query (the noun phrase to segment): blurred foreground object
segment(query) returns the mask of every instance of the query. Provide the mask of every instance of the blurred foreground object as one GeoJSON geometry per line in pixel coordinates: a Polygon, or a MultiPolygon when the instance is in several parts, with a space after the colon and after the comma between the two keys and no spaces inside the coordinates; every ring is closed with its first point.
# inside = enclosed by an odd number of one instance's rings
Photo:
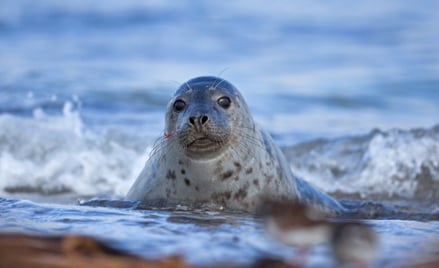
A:
{"type": "Polygon", "coordinates": [[[376,257],[377,240],[376,235],[368,225],[358,222],[338,222],[332,224],[332,229],[330,243],[334,256],[340,266],[345,265],[353,265],[356,267],[367,267],[376,257]]]}
{"type": "Polygon", "coordinates": [[[416,254],[414,255],[415,259],[407,265],[402,267],[425,268],[438,268],[439,266],[439,241],[436,239],[433,240],[426,243],[424,243],[415,250],[416,254]],[[429,250],[424,250],[427,248],[429,250]],[[425,252],[428,251],[428,253],[425,252]]]}
{"type": "Polygon", "coordinates": [[[266,231],[277,240],[287,245],[299,248],[299,264],[303,264],[306,260],[307,253],[311,247],[324,243],[329,243],[334,257],[338,265],[353,265],[357,267],[366,267],[375,259],[376,255],[377,237],[373,230],[366,224],[360,222],[348,221],[338,222],[330,221],[324,217],[324,213],[315,208],[306,205],[293,200],[266,200],[264,208],[262,210],[264,216],[266,231]]]}
{"type": "Polygon", "coordinates": [[[268,233],[281,242],[287,245],[302,248],[308,248],[327,241],[331,229],[330,227],[330,223],[315,209],[294,201],[284,201],[266,200],[264,211],[265,225],[268,233]]]}
{"type": "Polygon", "coordinates": [[[80,236],[49,237],[18,234],[0,234],[0,267],[11,267],[15,268],[28,267],[38,268],[41,267],[55,268],[60,267],[66,268],[75,267],[104,267],[117,268],[122,267],[145,268],[186,268],[191,267],[183,262],[182,258],[176,257],[171,257],[159,260],[146,260],[120,251],[109,247],[100,242],[90,237],[80,236]]]}

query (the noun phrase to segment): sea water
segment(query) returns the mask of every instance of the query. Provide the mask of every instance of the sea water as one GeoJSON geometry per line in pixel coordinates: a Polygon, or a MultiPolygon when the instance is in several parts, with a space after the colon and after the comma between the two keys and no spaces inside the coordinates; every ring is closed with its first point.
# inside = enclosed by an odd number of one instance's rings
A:
{"type": "MultiPolygon", "coordinates": [[[[260,219],[251,215],[209,211],[158,211],[135,209],[135,204],[117,203],[126,193],[145,163],[155,139],[163,134],[165,104],[180,84],[193,77],[203,75],[218,75],[232,82],[243,94],[256,121],[270,132],[282,149],[296,174],[347,203],[373,199],[374,204],[392,207],[376,220],[369,220],[380,238],[379,255],[376,264],[397,267],[408,258],[416,259],[416,246],[420,254],[429,253],[428,243],[437,241],[439,223],[429,219],[437,219],[439,195],[439,31],[438,5],[435,1],[405,2],[396,1],[357,3],[347,1],[319,2],[299,1],[236,1],[232,3],[192,1],[92,1],[16,1],[2,0],[0,6],[0,197],[0,229],[1,233],[22,232],[47,235],[81,233],[102,239],[115,246],[146,257],[157,257],[180,254],[193,264],[208,264],[226,261],[249,263],[262,256],[273,256],[289,259],[295,251],[267,237],[260,219]],[[101,201],[86,203],[91,197],[101,201]]],[[[313,248],[309,265],[316,266],[330,262],[327,244],[313,248]]]]}

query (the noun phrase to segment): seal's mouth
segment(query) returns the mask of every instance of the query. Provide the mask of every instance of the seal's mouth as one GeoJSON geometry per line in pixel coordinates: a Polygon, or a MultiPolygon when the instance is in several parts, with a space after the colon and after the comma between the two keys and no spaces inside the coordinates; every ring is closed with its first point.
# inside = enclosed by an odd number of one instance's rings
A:
{"type": "Polygon", "coordinates": [[[189,153],[196,154],[202,154],[213,153],[220,150],[221,146],[221,142],[217,141],[211,137],[205,136],[203,137],[199,137],[194,139],[187,144],[187,150],[189,153]]]}
{"type": "Polygon", "coordinates": [[[218,137],[204,134],[205,135],[198,135],[187,138],[184,142],[184,147],[186,152],[190,157],[195,158],[208,158],[213,157],[221,152],[223,149],[226,141],[222,137],[218,137]]]}
{"type": "Polygon", "coordinates": [[[211,146],[216,144],[216,142],[207,137],[202,137],[194,140],[188,144],[188,147],[197,148],[204,148],[211,147],[211,146]]]}

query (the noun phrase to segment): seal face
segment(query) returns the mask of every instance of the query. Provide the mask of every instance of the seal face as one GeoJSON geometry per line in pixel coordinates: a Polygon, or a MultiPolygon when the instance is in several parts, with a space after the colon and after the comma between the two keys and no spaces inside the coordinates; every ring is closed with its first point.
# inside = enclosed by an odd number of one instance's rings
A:
{"type": "Polygon", "coordinates": [[[297,178],[293,175],[282,153],[272,140],[268,133],[258,127],[254,122],[247,105],[238,90],[230,83],[223,79],[207,76],[192,79],[180,86],[168,104],[165,119],[165,129],[163,137],[159,138],[144,168],[127,195],[127,199],[163,204],[204,205],[209,207],[253,211],[259,208],[265,197],[276,198],[297,198],[336,211],[341,208],[337,202],[328,196],[316,190],[304,181],[297,178]]]}
{"type": "Polygon", "coordinates": [[[232,131],[235,127],[236,119],[234,115],[239,106],[239,101],[231,101],[235,99],[234,92],[227,84],[220,88],[213,81],[209,84],[205,80],[195,79],[190,81],[177,91],[173,100],[171,100],[167,110],[166,121],[166,133],[168,138],[175,135],[181,148],[189,158],[196,159],[210,159],[218,156],[227,148],[234,137],[232,131]]]}

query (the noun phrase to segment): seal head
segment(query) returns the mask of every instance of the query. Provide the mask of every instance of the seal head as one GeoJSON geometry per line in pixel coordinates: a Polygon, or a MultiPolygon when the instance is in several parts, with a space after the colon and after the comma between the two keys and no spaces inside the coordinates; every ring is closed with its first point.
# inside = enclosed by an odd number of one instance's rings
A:
{"type": "Polygon", "coordinates": [[[251,119],[236,115],[241,114],[249,114],[247,106],[242,97],[232,84],[224,80],[213,77],[201,77],[190,80],[178,89],[173,98],[168,104],[165,123],[165,137],[177,139],[180,149],[190,158],[202,161],[217,157],[223,153],[225,149],[240,138],[239,124],[243,124],[240,120],[250,121],[251,119]]]}

